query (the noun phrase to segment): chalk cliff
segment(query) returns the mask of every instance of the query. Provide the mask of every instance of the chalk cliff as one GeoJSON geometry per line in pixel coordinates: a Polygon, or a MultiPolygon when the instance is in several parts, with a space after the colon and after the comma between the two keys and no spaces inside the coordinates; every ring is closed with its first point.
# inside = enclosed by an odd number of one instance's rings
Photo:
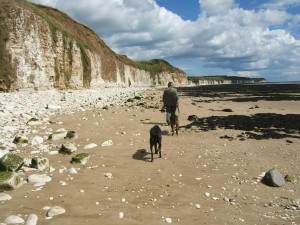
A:
{"type": "Polygon", "coordinates": [[[38,5],[22,0],[1,0],[0,5],[0,91],[27,90],[40,90],[56,88],[63,89],[98,88],[112,86],[117,87],[164,85],[172,79],[176,84],[187,84],[188,80],[184,72],[162,60],[155,60],[139,62],[131,60],[125,56],[119,55],[114,52],[90,29],[84,25],[73,20],[67,15],[53,8],[38,5]]]}

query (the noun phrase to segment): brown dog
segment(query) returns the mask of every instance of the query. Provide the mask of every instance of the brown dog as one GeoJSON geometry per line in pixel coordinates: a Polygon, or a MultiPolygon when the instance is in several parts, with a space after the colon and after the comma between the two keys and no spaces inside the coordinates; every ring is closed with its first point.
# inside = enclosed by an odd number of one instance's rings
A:
{"type": "Polygon", "coordinates": [[[179,120],[177,115],[176,114],[172,114],[170,118],[170,123],[172,131],[172,135],[174,135],[174,128],[176,132],[176,135],[178,135],[179,125],[179,120]]]}

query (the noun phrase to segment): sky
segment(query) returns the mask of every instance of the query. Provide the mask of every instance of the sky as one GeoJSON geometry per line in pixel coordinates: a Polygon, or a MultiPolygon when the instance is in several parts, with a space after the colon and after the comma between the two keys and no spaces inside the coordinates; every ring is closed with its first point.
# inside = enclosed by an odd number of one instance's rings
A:
{"type": "Polygon", "coordinates": [[[271,82],[288,81],[300,81],[300,0],[30,0],[34,2],[54,7],[66,13],[74,19],[86,25],[96,32],[112,50],[119,54],[123,54],[134,60],[164,59],[182,70],[189,76],[222,75],[243,76],[255,78],[262,77],[271,82]]]}

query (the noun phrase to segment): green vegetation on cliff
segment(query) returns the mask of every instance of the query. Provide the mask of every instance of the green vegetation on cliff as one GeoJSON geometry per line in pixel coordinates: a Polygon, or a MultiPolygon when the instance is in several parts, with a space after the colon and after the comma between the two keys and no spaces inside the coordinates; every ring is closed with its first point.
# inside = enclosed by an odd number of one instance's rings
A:
{"type": "Polygon", "coordinates": [[[234,76],[221,75],[217,75],[215,76],[190,76],[189,75],[188,80],[196,84],[200,83],[203,81],[214,81],[222,83],[225,81],[230,81],[233,83],[256,83],[263,82],[267,81],[263,78],[253,78],[234,76]]]}

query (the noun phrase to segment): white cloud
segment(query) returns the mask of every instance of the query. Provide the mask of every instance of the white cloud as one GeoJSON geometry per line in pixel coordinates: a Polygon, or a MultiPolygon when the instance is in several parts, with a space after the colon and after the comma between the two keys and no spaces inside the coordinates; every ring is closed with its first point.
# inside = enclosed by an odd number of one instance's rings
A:
{"type": "MultiPolygon", "coordinates": [[[[196,58],[210,67],[230,69],[238,74],[240,70],[244,73],[277,74],[289,74],[293,76],[299,71],[300,41],[295,39],[287,29],[283,27],[287,24],[291,30],[299,25],[299,15],[293,16],[282,10],[272,9],[267,9],[255,11],[238,8],[233,0],[199,0],[202,10],[197,21],[185,21],[177,15],[165,9],[158,6],[154,0],[113,0],[109,1],[103,0],[58,0],[54,1],[40,0],[34,2],[49,3],[92,28],[113,50],[120,54],[125,54],[136,60],[146,60],[154,58],[171,58],[175,59],[196,58]],[[282,28],[275,30],[274,25],[282,28]]],[[[272,1],[273,5],[278,4],[282,1],[272,1]]],[[[289,0],[290,4],[297,2],[289,0]]]]}
{"type": "Polygon", "coordinates": [[[235,6],[234,0],[199,0],[200,5],[202,10],[207,13],[210,14],[214,15],[217,14],[222,14],[226,13],[235,6]]]}
{"type": "Polygon", "coordinates": [[[266,8],[281,9],[285,9],[290,7],[299,6],[300,4],[299,0],[272,0],[268,2],[267,2],[262,5],[262,7],[266,8]]]}

